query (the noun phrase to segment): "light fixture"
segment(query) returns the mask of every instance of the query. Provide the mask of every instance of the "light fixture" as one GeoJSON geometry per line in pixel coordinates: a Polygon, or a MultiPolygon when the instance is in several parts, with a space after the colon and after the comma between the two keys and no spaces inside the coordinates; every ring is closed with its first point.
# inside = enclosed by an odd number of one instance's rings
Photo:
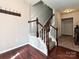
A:
{"type": "Polygon", "coordinates": [[[62,12],[67,13],[69,13],[73,11],[75,11],[75,9],[72,9],[68,8],[70,9],[66,9],[62,12]]]}

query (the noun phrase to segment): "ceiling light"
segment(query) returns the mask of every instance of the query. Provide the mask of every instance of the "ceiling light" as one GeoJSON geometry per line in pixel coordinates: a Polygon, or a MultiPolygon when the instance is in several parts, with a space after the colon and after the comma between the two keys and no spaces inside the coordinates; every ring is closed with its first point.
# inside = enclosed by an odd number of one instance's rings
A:
{"type": "Polygon", "coordinates": [[[75,11],[75,9],[72,9],[68,8],[70,9],[66,9],[65,8],[64,13],[69,13],[73,11],[75,11]]]}

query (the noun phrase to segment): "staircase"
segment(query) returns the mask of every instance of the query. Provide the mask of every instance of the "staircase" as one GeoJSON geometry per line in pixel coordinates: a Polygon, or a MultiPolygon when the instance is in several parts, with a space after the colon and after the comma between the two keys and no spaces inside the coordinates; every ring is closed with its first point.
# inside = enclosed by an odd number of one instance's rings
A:
{"type": "Polygon", "coordinates": [[[46,45],[48,50],[48,54],[50,50],[50,39],[52,39],[52,38],[50,38],[49,32],[50,32],[50,27],[52,27],[53,29],[56,30],[56,41],[57,41],[57,46],[58,46],[58,29],[51,25],[51,20],[54,15],[51,15],[46,23],[45,23],[45,25],[43,25],[39,22],[38,18],[36,18],[36,20],[28,21],[28,23],[36,22],[36,37],[40,37],[44,42],[46,45]],[[41,29],[39,28],[39,25],[42,27],[41,29]],[[39,29],[40,29],[40,30],[39,29]]]}

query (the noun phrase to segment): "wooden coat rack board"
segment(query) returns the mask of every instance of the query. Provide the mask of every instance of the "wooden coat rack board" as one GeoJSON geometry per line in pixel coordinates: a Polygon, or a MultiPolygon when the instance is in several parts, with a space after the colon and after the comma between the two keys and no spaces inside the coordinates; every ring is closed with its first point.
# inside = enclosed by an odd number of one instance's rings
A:
{"type": "Polygon", "coordinates": [[[0,8],[0,13],[3,13],[11,15],[17,16],[21,17],[21,14],[19,13],[14,12],[1,9],[0,8]]]}

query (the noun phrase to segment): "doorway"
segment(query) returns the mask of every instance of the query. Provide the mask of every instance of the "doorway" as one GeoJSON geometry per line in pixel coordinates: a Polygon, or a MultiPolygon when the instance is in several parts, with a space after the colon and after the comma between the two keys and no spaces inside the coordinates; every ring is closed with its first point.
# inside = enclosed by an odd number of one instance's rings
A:
{"type": "Polygon", "coordinates": [[[63,20],[62,18],[61,25],[61,33],[62,33],[61,37],[59,37],[58,41],[58,45],[66,48],[71,49],[75,51],[79,51],[79,46],[77,45],[75,45],[73,35],[73,31],[74,33],[73,28],[74,30],[73,25],[73,18],[64,18],[63,20]]]}
{"type": "Polygon", "coordinates": [[[61,25],[61,34],[64,35],[73,36],[73,18],[64,18],[63,20],[62,18],[61,25]]]}

